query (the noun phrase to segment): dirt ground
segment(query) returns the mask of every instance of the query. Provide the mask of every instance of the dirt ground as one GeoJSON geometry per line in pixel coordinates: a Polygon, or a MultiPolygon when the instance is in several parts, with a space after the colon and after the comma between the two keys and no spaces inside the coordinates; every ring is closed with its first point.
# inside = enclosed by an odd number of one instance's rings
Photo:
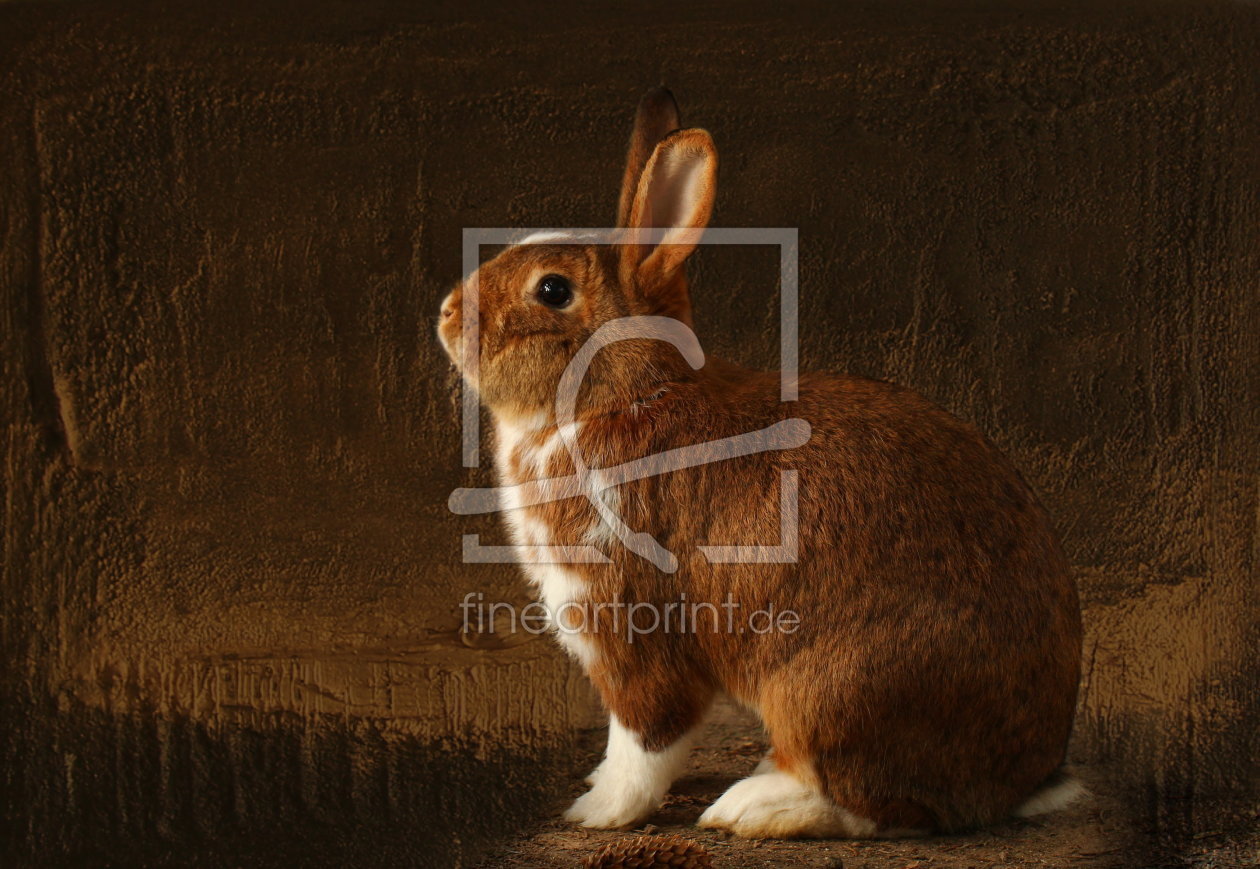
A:
{"type": "MultiPolygon", "coordinates": [[[[1014,821],[976,834],[897,841],[795,841],[743,840],[693,826],[700,813],[734,781],[748,774],[768,746],[755,718],[725,702],[715,710],[705,733],[692,751],[687,773],[675,785],[664,807],[643,827],[629,833],[580,830],[559,820],[559,811],[585,789],[577,776],[549,820],[493,854],[481,867],[573,868],[607,843],[642,834],[679,835],[705,846],[715,867],[814,867],[832,869],[960,869],[967,867],[1097,867],[1101,869],[1133,869],[1151,867],[1189,867],[1207,869],[1260,866],[1260,827],[1240,836],[1209,832],[1177,844],[1161,843],[1156,836],[1135,830],[1123,800],[1087,769],[1080,771],[1091,787],[1091,796],[1067,811],[1037,819],[1014,821]]],[[[598,760],[602,731],[585,746],[592,768],[598,760]]]]}

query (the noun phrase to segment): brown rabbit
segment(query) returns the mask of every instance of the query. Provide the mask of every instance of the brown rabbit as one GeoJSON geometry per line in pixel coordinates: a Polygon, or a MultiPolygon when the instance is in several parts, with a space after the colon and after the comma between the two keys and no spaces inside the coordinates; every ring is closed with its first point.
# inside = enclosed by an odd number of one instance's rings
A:
{"type": "Polygon", "coordinates": [[[494,417],[504,514],[526,574],[539,590],[562,644],[581,661],[611,714],[607,755],[565,817],[588,827],[621,828],[640,822],[659,806],[688,753],[689,741],[719,691],[760,714],[773,748],[753,775],[733,785],[698,821],[748,837],[889,836],[970,828],[1009,816],[1058,809],[1081,791],[1063,767],[1079,682],[1081,630],[1077,592],[1048,515],[1008,460],[977,430],[905,387],[855,376],[802,374],[798,401],[780,401],[780,376],[697,356],[699,348],[633,331],[598,349],[574,391],[571,421],[557,402],[566,373],[592,337],[624,322],[692,324],[684,265],[709,219],[715,194],[716,151],[707,131],[680,128],[673,97],[660,89],[643,98],[632,137],[619,208],[620,243],[583,243],[578,237],[539,236],[507,248],[456,287],[443,303],[438,330],[444,346],[494,417]],[[763,546],[781,541],[785,504],[796,520],[796,541],[784,557],[715,560],[704,546],[763,546]],[[806,433],[743,451],[725,448],[749,432],[806,433]],[[464,299],[476,287],[477,323],[464,323],[464,299]],[[770,631],[751,624],[749,613],[778,613],[770,631]],[[480,353],[466,337],[476,326],[480,353]]]}

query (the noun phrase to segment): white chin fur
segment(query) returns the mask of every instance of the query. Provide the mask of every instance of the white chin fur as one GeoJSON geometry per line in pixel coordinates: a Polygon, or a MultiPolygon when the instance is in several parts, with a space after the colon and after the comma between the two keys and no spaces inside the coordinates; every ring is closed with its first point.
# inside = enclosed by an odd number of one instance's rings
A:
{"type": "Polygon", "coordinates": [[[1079,780],[1070,775],[1063,779],[1040,789],[1012,813],[1017,817],[1025,818],[1062,810],[1086,794],[1087,790],[1079,780]]]}
{"type": "Polygon", "coordinates": [[[616,829],[629,827],[644,819],[659,807],[670,785],[685,763],[690,740],[684,738],[660,752],[645,751],[637,735],[626,729],[614,715],[610,721],[608,748],[604,759],[587,781],[594,781],[591,790],[577,800],[564,815],[566,820],[588,827],[603,829],[616,829]]]}
{"type": "Polygon", "coordinates": [[[868,837],[876,835],[876,825],[870,820],[857,817],[787,773],[777,770],[758,773],[731,786],[698,820],[699,827],[726,829],[742,837],[757,838],[831,837],[868,837]]]}

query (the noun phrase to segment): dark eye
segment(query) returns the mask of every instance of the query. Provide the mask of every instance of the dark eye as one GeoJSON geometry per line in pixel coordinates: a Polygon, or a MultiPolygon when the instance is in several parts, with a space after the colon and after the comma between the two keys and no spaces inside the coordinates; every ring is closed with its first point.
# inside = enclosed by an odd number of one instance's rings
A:
{"type": "Polygon", "coordinates": [[[573,293],[568,280],[560,275],[547,275],[539,283],[536,294],[539,301],[550,307],[557,308],[564,308],[573,300],[573,293]]]}

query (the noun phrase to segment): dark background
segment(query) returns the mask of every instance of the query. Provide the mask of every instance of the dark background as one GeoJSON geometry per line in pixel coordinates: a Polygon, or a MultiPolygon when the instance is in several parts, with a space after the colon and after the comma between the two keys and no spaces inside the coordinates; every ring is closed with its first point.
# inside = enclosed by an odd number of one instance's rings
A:
{"type": "MultiPolygon", "coordinates": [[[[586,683],[547,639],[519,643],[460,637],[459,600],[478,589],[489,600],[523,600],[527,591],[514,570],[461,564],[460,533],[503,542],[495,523],[450,516],[444,502],[451,488],[488,477],[461,470],[453,385],[431,327],[438,301],[459,274],[463,227],[609,224],[634,102],[649,85],[671,85],[689,123],[712,131],[722,157],[716,226],[799,227],[802,365],[901,380],[979,425],[1013,456],[1056,517],[1081,586],[1086,620],[1085,677],[1073,759],[1125,793],[1133,825],[1177,839],[1253,817],[1260,795],[1257,624],[1257,363],[1260,326],[1260,5],[757,5],[736,1],[627,7],[561,2],[507,10],[485,3],[310,3],[264,6],[0,2],[0,260],[4,517],[0,699],[0,855],[7,860],[366,865],[463,860],[542,810],[573,768],[572,733],[596,720],[586,683]]],[[[708,351],[769,367],[777,362],[776,250],[706,248],[693,268],[698,325],[708,351]]]]}

